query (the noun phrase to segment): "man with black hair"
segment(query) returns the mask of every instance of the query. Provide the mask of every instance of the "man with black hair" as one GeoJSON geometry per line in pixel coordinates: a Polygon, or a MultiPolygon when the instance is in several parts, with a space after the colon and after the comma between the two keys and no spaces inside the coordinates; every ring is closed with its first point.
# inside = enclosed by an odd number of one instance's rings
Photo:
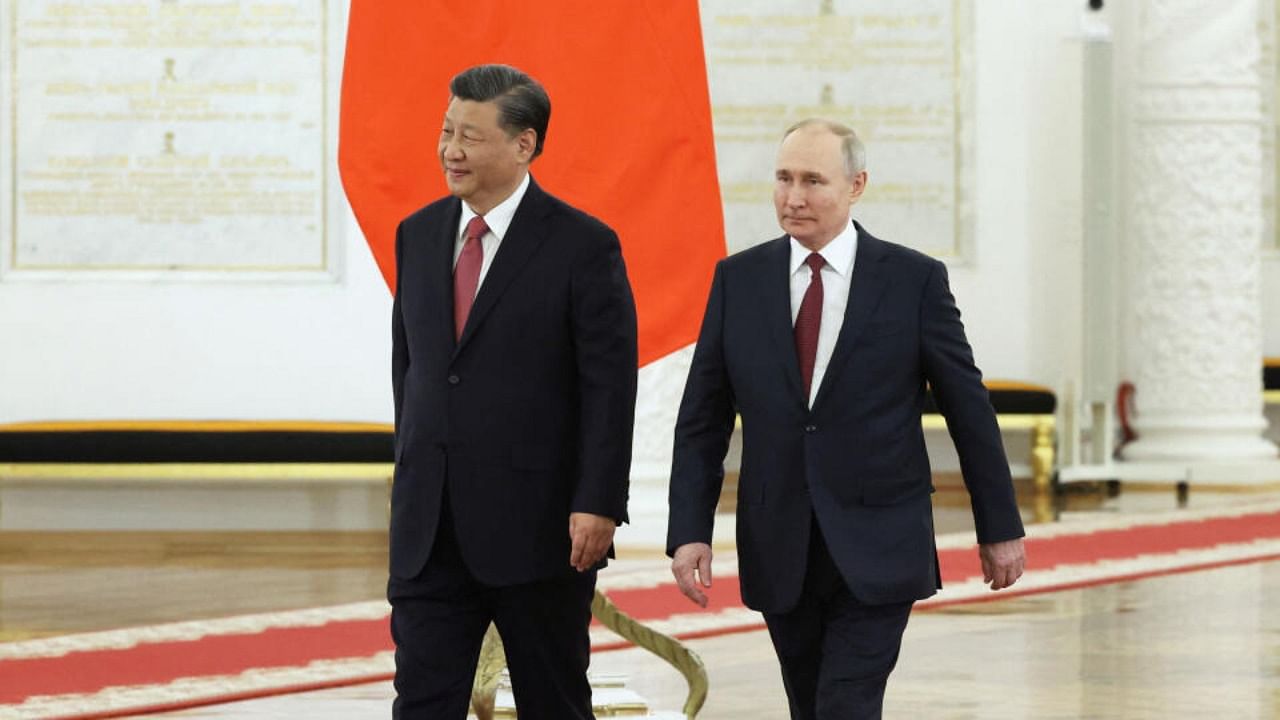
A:
{"type": "Polygon", "coordinates": [[[403,219],[396,236],[397,285],[393,310],[393,384],[397,446],[390,537],[391,630],[396,644],[395,719],[465,719],[482,636],[493,621],[503,638],[515,699],[521,718],[567,720],[592,717],[588,669],[590,608],[597,571],[611,554],[615,527],[625,521],[636,389],[637,347],[635,308],[616,234],[601,222],[545,193],[529,175],[529,164],[542,152],[550,114],[550,100],[539,82],[509,65],[482,65],[454,76],[439,140],[439,156],[450,194],[403,219]]]}

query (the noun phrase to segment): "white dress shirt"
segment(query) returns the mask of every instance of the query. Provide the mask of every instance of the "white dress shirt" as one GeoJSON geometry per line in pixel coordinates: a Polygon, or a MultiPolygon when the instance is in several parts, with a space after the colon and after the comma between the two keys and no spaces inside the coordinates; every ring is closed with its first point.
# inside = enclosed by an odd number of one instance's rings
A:
{"type": "MultiPolygon", "coordinates": [[[[526,173],[522,181],[513,193],[483,216],[488,229],[481,239],[483,258],[477,286],[478,291],[486,276],[502,240],[510,226],[517,208],[526,192],[531,177],[526,173]]],[[[453,263],[455,268],[465,242],[465,229],[472,218],[477,215],[464,200],[457,231],[453,256],[453,263]]]]}
{"type": "MultiPolygon", "coordinates": [[[[857,248],[857,231],[851,221],[844,231],[819,251],[826,263],[822,268],[823,302],[812,382],[808,401],[811,408],[818,393],[844,319],[851,285],[851,279],[857,248]]],[[[790,237],[790,267],[791,313],[793,328],[804,296],[810,284],[812,272],[804,262],[812,252],[790,237]]]]}

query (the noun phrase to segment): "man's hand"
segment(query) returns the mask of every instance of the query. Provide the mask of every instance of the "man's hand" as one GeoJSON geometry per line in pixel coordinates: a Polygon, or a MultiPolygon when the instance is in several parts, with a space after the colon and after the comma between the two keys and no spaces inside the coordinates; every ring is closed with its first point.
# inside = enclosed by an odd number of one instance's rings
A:
{"type": "Polygon", "coordinates": [[[595,566],[604,556],[611,544],[617,525],[615,520],[608,517],[581,512],[570,513],[569,524],[569,532],[572,544],[570,564],[580,572],[585,572],[595,566]]]}
{"type": "Polygon", "coordinates": [[[1006,541],[979,545],[979,553],[983,570],[984,582],[990,584],[990,589],[994,591],[1012,586],[1023,573],[1025,564],[1025,554],[1021,538],[1006,541]]]}
{"type": "Polygon", "coordinates": [[[712,547],[705,543],[688,543],[677,548],[674,554],[672,564],[672,571],[681,593],[703,608],[707,606],[708,599],[704,592],[698,587],[699,583],[706,588],[710,588],[712,584],[711,566],[712,558],[712,547]]]}

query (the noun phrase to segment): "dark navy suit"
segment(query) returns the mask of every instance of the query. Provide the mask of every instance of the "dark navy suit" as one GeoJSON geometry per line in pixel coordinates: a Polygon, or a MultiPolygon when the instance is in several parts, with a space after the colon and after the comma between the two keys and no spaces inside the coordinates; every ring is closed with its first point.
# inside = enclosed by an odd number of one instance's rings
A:
{"type": "Polygon", "coordinates": [[[479,288],[459,342],[453,326],[452,261],[461,210],[460,199],[449,197],[426,206],[400,223],[396,240],[398,282],[393,311],[393,372],[396,448],[390,539],[392,629],[397,641],[397,718],[462,718],[484,628],[493,619],[503,637],[522,716],[588,717],[590,692],[585,680],[589,610],[595,572],[579,573],[570,566],[569,514],[582,511],[625,521],[637,372],[635,309],[617,236],[604,224],[545,193],[532,180],[479,288]]]}
{"type": "MultiPolygon", "coordinates": [[[[743,603],[772,617],[783,617],[810,604],[834,582],[847,590],[849,603],[864,608],[897,604],[905,610],[887,626],[903,625],[911,602],[933,595],[940,585],[931,508],[932,478],[920,419],[928,383],[956,444],[981,543],[1020,538],[1023,533],[1000,433],[949,287],[944,264],[915,251],[879,240],[860,227],[846,315],[812,409],[803,390],[793,335],[789,281],[790,240],[785,236],[736,254],[719,262],[678,417],[670,493],[669,553],[689,542],[709,543],[723,475],[722,465],[737,414],[741,419],[743,454],[738,482],[737,549],[743,603]]],[[[789,644],[789,624],[770,622],[790,692],[792,682],[781,647],[789,644]]]]}

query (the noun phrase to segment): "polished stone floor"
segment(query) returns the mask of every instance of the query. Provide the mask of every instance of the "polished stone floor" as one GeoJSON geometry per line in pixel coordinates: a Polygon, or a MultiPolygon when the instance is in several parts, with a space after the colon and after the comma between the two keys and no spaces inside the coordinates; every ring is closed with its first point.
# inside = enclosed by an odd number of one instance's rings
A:
{"type": "MultiPolygon", "coordinates": [[[[1269,720],[1280,717],[1280,560],[918,613],[910,621],[899,666],[890,680],[884,717],[953,720],[1099,719],[1122,720],[1214,718],[1220,720],[1269,720]]],[[[761,631],[690,641],[708,666],[712,690],[700,718],[704,720],[767,720],[786,717],[785,699],[767,635],[761,631]]],[[[392,691],[388,682],[183,711],[152,717],[262,720],[306,717],[312,720],[350,720],[387,717],[392,691]]],[[[628,674],[629,684],[656,708],[676,711],[683,704],[685,687],[681,676],[660,660],[638,649],[596,654],[593,671],[628,674]]]]}
{"type": "MultiPolygon", "coordinates": [[[[996,719],[1089,718],[1124,720],[1148,718],[1280,719],[1280,560],[1264,562],[915,613],[908,628],[900,663],[889,685],[886,718],[996,719]]],[[[0,638],[9,640],[113,627],[380,598],[385,584],[385,540],[376,533],[87,533],[0,533],[0,638]]],[[[785,700],[767,634],[752,632],[689,641],[710,668],[711,694],[701,716],[704,720],[760,720],[786,717],[785,700]]],[[[1046,503],[1024,494],[1029,522],[1133,514],[1185,506],[1246,505],[1280,498],[1276,492],[1174,494],[1173,487],[1115,488],[1088,485],[1046,503]]],[[[354,720],[389,717],[390,684],[380,683],[207,707],[154,716],[172,718],[354,720]]],[[[659,710],[679,710],[685,693],[682,677],[656,658],[634,649],[596,654],[593,670],[628,675],[628,684],[659,710]]],[[[972,527],[962,488],[944,488],[936,497],[939,530],[949,532],[972,527]]],[[[653,558],[652,549],[624,549],[623,557],[653,558]]]]}

